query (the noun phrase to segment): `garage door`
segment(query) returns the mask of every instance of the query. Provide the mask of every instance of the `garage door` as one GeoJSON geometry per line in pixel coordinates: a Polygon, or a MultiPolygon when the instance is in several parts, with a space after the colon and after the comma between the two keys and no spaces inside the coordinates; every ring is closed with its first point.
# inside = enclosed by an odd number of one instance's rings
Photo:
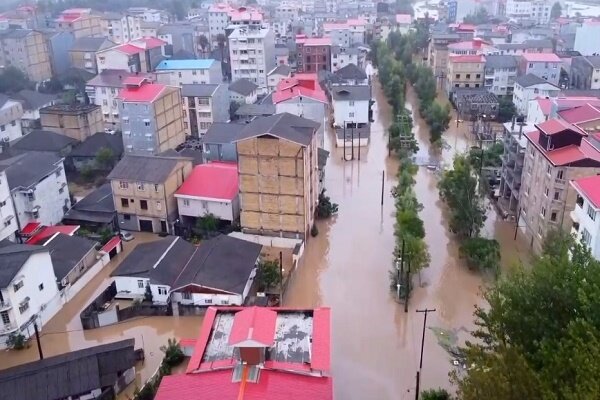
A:
{"type": "Polygon", "coordinates": [[[140,227],[140,231],[147,232],[153,232],[153,225],[151,220],[144,220],[140,219],[139,222],[140,227]]]}

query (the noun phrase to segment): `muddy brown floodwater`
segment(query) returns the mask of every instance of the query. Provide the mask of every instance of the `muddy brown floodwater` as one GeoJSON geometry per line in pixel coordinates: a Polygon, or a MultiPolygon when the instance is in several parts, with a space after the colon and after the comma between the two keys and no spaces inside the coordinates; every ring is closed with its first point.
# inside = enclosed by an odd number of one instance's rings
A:
{"type": "MultiPolygon", "coordinates": [[[[397,160],[387,155],[387,128],[390,124],[391,111],[379,86],[374,85],[375,104],[370,146],[361,153],[361,160],[342,161],[343,150],[334,148],[331,133],[327,143],[331,155],[326,168],[325,186],[333,201],[340,204],[339,214],[331,220],[318,223],[319,236],[309,240],[301,267],[296,271],[286,294],[285,305],[296,307],[328,306],[332,308],[332,365],[336,399],[406,399],[414,397],[415,377],[419,362],[423,317],[415,309],[434,308],[438,311],[428,316],[428,327],[456,331],[462,341],[467,337],[466,331],[472,329],[474,305],[483,303],[480,290],[486,283],[479,274],[468,270],[458,258],[457,244],[447,231],[444,206],[439,200],[436,175],[423,167],[419,168],[416,178],[415,192],[424,209],[421,213],[431,256],[431,265],[414,278],[417,286],[411,297],[408,314],[390,295],[388,273],[393,263],[394,237],[394,204],[390,190],[396,182],[397,160]],[[381,207],[382,171],[385,171],[384,203],[381,207]]],[[[419,158],[429,157],[450,164],[455,153],[464,151],[470,146],[464,123],[457,130],[454,122],[445,136],[446,147],[441,151],[429,145],[429,130],[418,115],[413,115],[415,133],[420,145],[419,158]]],[[[449,387],[448,374],[452,368],[450,355],[440,346],[432,331],[428,328],[426,335],[421,388],[449,387]]],[[[490,208],[486,231],[499,237],[507,265],[523,258],[526,251],[518,252],[511,237],[515,226],[495,218],[495,212],[490,208]]],[[[406,107],[417,110],[415,94],[409,90],[406,107]]]]}

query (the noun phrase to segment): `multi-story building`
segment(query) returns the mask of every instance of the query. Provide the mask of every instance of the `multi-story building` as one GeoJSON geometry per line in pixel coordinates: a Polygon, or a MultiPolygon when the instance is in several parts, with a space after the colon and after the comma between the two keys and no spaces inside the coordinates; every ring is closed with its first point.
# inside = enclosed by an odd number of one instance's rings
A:
{"type": "Polygon", "coordinates": [[[58,30],[68,31],[73,33],[76,39],[83,37],[98,37],[103,36],[101,19],[102,19],[101,15],[88,8],[71,8],[63,11],[55,21],[58,30]]]}
{"type": "Polygon", "coordinates": [[[292,70],[290,66],[284,65],[279,65],[268,73],[268,91],[270,92],[274,91],[281,80],[286,79],[291,77],[292,70]]]}
{"type": "Polygon", "coordinates": [[[167,43],[166,50],[166,55],[171,56],[184,52],[196,56],[197,38],[200,35],[199,30],[197,25],[189,22],[178,22],[176,23],[165,24],[158,28],[157,33],[157,37],[167,43]]]}
{"type": "Polygon", "coordinates": [[[225,84],[194,84],[190,85],[183,85],[181,89],[184,109],[184,128],[186,136],[200,137],[203,136],[214,122],[226,122],[230,119],[229,110],[229,94],[225,84]]]}
{"type": "Polygon", "coordinates": [[[550,20],[551,9],[554,3],[553,1],[543,0],[506,0],[505,15],[508,19],[512,19],[518,22],[525,20],[533,21],[538,24],[547,24],[550,20]]]}
{"type": "Polygon", "coordinates": [[[143,21],[140,23],[140,27],[141,37],[157,37],[158,35],[158,30],[162,24],[161,22],[151,22],[143,21]]]}
{"type": "Polygon", "coordinates": [[[462,41],[448,44],[448,56],[457,55],[477,55],[481,54],[485,55],[494,54],[499,54],[499,50],[493,46],[479,38],[475,38],[467,41],[462,41]]]}
{"type": "Polygon", "coordinates": [[[95,75],[98,73],[98,70],[96,54],[100,51],[115,46],[115,43],[103,37],[83,37],[76,39],[69,51],[69,55],[71,67],[83,70],[95,75]]]}
{"type": "Polygon", "coordinates": [[[555,53],[525,53],[520,56],[519,67],[519,75],[533,74],[545,80],[554,85],[558,85],[560,78],[560,74],[562,61],[555,53]]]}
{"type": "Polygon", "coordinates": [[[498,96],[512,96],[517,75],[517,61],[515,56],[503,55],[490,55],[486,57],[484,77],[484,87],[490,92],[498,96]]]}
{"type": "Polygon", "coordinates": [[[330,37],[310,38],[309,38],[304,35],[296,37],[297,53],[297,71],[301,73],[316,73],[322,70],[330,71],[331,65],[331,51],[332,41],[330,37]]]}
{"type": "Polygon", "coordinates": [[[428,66],[432,69],[437,81],[441,85],[445,83],[448,64],[448,45],[460,41],[460,35],[456,33],[433,33],[428,48],[428,66]]]}
{"type": "Polygon", "coordinates": [[[169,23],[169,16],[167,12],[163,10],[159,10],[146,7],[131,7],[126,10],[127,15],[130,15],[139,17],[146,22],[169,23]]]}
{"type": "Polygon", "coordinates": [[[573,223],[571,230],[571,234],[573,235],[590,250],[593,257],[600,261],[600,194],[599,190],[600,186],[600,177],[596,175],[570,181],[570,183],[577,193],[576,205],[570,216],[573,223]]]}
{"type": "Polygon", "coordinates": [[[269,236],[300,238],[306,239],[314,222],[315,209],[318,199],[318,177],[316,132],[319,124],[310,120],[290,114],[285,113],[257,119],[244,126],[235,140],[237,144],[241,212],[240,223],[243,232],[269,236]]]}
{"type": "Polygon", "coordinates": [[[209,9],[208,18],[210,39],[211,43],[216,44],[218,35],[223,35],[227,36],[227,29],[233,26],[261,26],[263,19],[263,15],[259,10],[249,7],[234,8],[228,4],[219,3],[217,4],[213,4],[209,9]]]}
{"type": "Polygon", "coordinates": [[[21,121],[24,113],[22,104],[20,102],[11,99],[7,96],[3,94],[0,94],[0,144],[4,142],[11,142],[19,138],[23,135],[21,121]]]}
{"type": "Polygon", "coordinates": [[[454,55],[448,57],[448,64],[446,78],[446,92],[449,96],[456,88],[476,88],[483,87],[484,81],[484,74],[486,58],[482,55],[454,55]]]}
{"type": "Polygon", "coordinates": [[[185,141],[183,110],[180,88],[154,83],[143,77],[135,76],[124,80],[125,87],[120,91],[118,100],[125,153],[146,154],[158,154],[170,149],[174,149],[185,141]]]}
{"type": "Polygon", "coordinates": [[[27,339],[34,335],[34,323],[41,327],[47,323],[60,309],[61,301],[50,253],[47,247],[22,244],[8,244],[0,248],[0,268],[3,272],[0,284],[0,348],[7,349],[10,335],[21,334],[27,339]]]}
{"type": "Polygon", "coordinates": [[[266,93],[268,84],[267,74],[275,67],[274,45],[275,46],[274,34],[271,29],[258,26],[245,26],[235,28],[228,38],[232,80],[234,81],[243,78],[247,79],[257,84],[261,93],[266,93]]]}
{"type": "Polygon", "coordinates": [[[274,50],[276,61],[276,65],[290,65],[290,61],[289,58],[290,52],[288,47],[284,44],[276,44],[275,46],[275,50],[274,50]]]}
{"type": "Polygon", "coordinates": [[[515,82],[513,97],[513,102],[516,108],[516,113],[523,116],[527,115],[529,102],[539,97],[554,97],[558,96],[560,92],[560,88],[533,74],[529,74],[518,77],[515,82]]]}
{"type": "Polygon", "coordinates": [[[355,64],[353,65],[359,66],[359,61],[360,59],[359,54],[360,52],[358,48],[354,47],[349,47],[351,48],[336,46],[331,46],[331,72],[335,72],[344,67],[350,64],[355,64]]]}
{"type": "Polygon", "coordinates": [[[79,141],[82,141],[96,133],[104,130],[104,123],[101,108],[94,104],[76,104],[72,105],[66,104],[57,104],[40,109],[40,117],[42,129],[52,131],[72,138],[79,141]]]}
{"type": "Polygon", "coordinates": [[[219,84],[223,82],[221,63],[213,59],[192,59],[188,60],[162,60],[156,67],[157,79],[159,83],[175,86],[179,86],[193,84],[219,84]]]}
{"type": "Polygon", "coordinates": [[[351,142],[353,146],[364,146],[368,145],[370,138],[370,114],[371,88],[367,85],[338,85],[331,88],[332,104],[334,113],[334,127],[336,134],[336,145],[339,147],[343,146],[345,142],[351,142]]]}
{"type": "Polygon", "coordinates": [[[70,207],[70,197],[62,158],[52,153],[44,152],[28,152],[11,158],[0,161],[0,168],[4,168],[12,198],[18,225],[21,232],[30,222],[36,222],[48,226],[58,224],[62,219],[65,213],[70,207]]]}
{"type": "MultiPolygon", "coordinates": [[[[40,121],[40,109],[53,105],[59,102],[58,95],[46,94],[27,89],[25,89],[11,95],[11,99],[20,103],[22,107],[23,111],[20,123],[23,135],[27,135],[33,130],[41,126],[40,121]]],[[[17,123],[15,123],[16,128],[17,123]]]]}
{"type": "Polygon", "coordinates": [[[15,241],[16,237],[15,233],[17,232],[18,228],[13,202],[5,171],[3,170],[7,167],[3,166],[0,169],[0,241],[7,239],[11,241],[15,241]]]}
{"type": "Polygon", "coordinates": [[[275,12],[275,19],[283,22],[287,24],[287,23],[292,22],[298,20],[300,11],[298,6],[294,4],[290,3],[283,3],[285,4],[280,4],[276,7],[275,12]]]}
{"type": "Polygon", "coordinates": [[[349,19],[345,22],[323,23],[323,31],[324,35],[330,37],[333,45],[345,47],[350,47],[354,45],[363,45],[365,42],[366,26],[367,24],[365,20],[359,19],[349,19]]]}
{"type": "Polygon", "coordinates": [[[52,72],[49,53],[47,44],[43,34],[37,31],[20,29],[9,29],[0,32],[0,65],[7,67],[10,66],[16,67],[28,76],[31,81],[39,82],[52,78],[52,72]]]}
{"type": "Polygon", "coordinates": [[[136,73],[144,73],[153,72],[156,67],[164,58],[164,48],[166,43],[158,38],[150,37],[144,37],[97,52],[97,64],[99,72],[107,69],[120,70],[125,70],[136,73]]]}
{"type": "Polygon", "coordinates": [[[75,41],[75,37],[71,32],[51,30],[43,33],[48,49],[52,74],[55,76],[61,75],[68,71],[70,67],[69,50],[75,41]]]}
{"type": "MultiPolygon", "coordinates": [[[[121,89],[125,87],[124,83],[126,79],[140,76],[125,70],[104,70],[86,83],[86,92],[91,103],[101,107],[103,119],[106,126],[113,129],[121,129],[120,112],[118,102],[118,96],[121,89]]],[[[150,81],[155,81],[155,76],[152,74],[141,75],[150,81]]]]}
{"type": "Polygon", "coordinates": [[[570,79],[571,83],[571,88],[578,89],[600,89],[600,56],[576,56],[571,59],[570,79]]]}
{"type": "Polygon", "coordinates": [[[123,14],[116,12],[107,12],[101,15],[101,21],[102,35],[115,43],[122,44],[138,38],[142,37],[141,27],[142,17],[137,15],[123,14]]]}
{"type": "Polygon", "coordinates": [[[177,190],[189,175],[193,169],[191,159],[176,157],[125,155],[114,168],[108,177],[111,183],[114,204],[116,209],[118,222],[120,229],[137,231],[174,233],[174,224],[178,217],[177,200],[174,195],[177,190]]]}

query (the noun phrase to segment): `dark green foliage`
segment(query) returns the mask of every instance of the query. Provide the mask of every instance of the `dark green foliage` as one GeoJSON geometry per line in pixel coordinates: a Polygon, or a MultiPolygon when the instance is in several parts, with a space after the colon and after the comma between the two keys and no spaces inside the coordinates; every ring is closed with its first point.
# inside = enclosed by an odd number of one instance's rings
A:
{"type": "Polygon", "coordinates": [[[482,7],[480,7],[475,11],[477,12],[466,15],[464,19],[463,18],[464,23],[479,25],[480,24],[485,24],[489,22],[490,22],[490,16],[486,8],[482,7]]]}
{"type": "Polygon", "coordinates": [[[25,348],[26,346],[26,339],[24,335],[22,333],[18,332],[14,332],[10,334],[9,333],[8,339],[7,337],[6,344],[7,348],[15,350],[21,350],[25,348]]]}
{"type": "Polygon", "coordinates": [[[338,204],[331,202],[330,197],[325,194],[326,190],[324,188],[319,195],[318,202],[315,212],[317,218],[321,219],[325,219],[330,217],[338,212],[338,204]]]}
{"type": "Polygon", "coordinates": [[[3,70],[0,74],[0,93],[10,94],[18,92],[24,89],[33,89],[34,85],[29,79],[21,70],[16,68],[11,65],[3,70]]]}
{"type": "Polygon", "coordinates": [[[260,262],[258,268],[259,282],[263,285],[266,290],[273,287],[281,282],[281,272],[278,260],[266,260],[260,262]]]}
{"type": "Polygon", "coordinates": [[[499,107],[497,119],[500,122],[506,122],[510,121],[516,114],[516,108],[511,98],[506,96],[499,99],[499,107]]]}
{"type": "Polygon", "coordinates": [[[550,15],[551,19],[556,19],[560,17],[562,13],[562,7],[560,3],[561,2],[556,1],[553,5],[550,15]]]}
{"type": "Polygon", "coordinates": [[[178,341],[174,337],[173,339],[169,338],[167,345],[160,346],[160,350],[165,354],[163,360],[163,364],[170,366],[168,367],[173,367],[179,365],[183,360],[185,356],[178,341]]]}
{"type": "Polygon", "coordinates": [[[197,219],[195,228],[203,234],[208,234],[216,232],[218,228],[218,220],[213,214],[209,213],[204,216],[197,219]]]}
{"type": "Polygon", "coordinates": [[[144,301],[151,302],[153,302],[153,296],[149,282],[146,283],[146,284],[144,296],[144,301]]]}
{"type": "Polygon", "coordinates": [[[310,230],[311,237],[315,237],[318,236],[319,232],[318,228],[317,228],[316,224],[313,224],[312,228],[311,226],[311,232],[310,230]]]}
{"type": "Polygon", "coordinates": [[[470,268],[476,268],[482,270],[489,270],[497,273],[500,266],[499,262],[501,257],[500,246],[496,240],[477,237],[474,238],[468,238],[461,243],[459,250],[462,257],[466,258],[467,264],[470,268]]]}
{"type": "Polygon", "coordinates": [[[98,169],[103,170],[111,170],[114,166],[116,158],[112,149],[106,147],[102,147],[104,148],[99,149],[96,155],[95,160],[95,164],[98,169]]]}
{"type": "Polygon", "coordinates": [[[430,142],[435,143],[441,139],[443,132],[447,130],[451,119],[450,109],[450,105],[443,106],[436,101],[435,101],[426,108],[424,118],[430,129],[430,142]]]}
{"type": "Polygon", "coordinates": [[[479,168],[481,164],[482,155],[483,153],[483,163],[482,167],[502,167],[502,156],[504,151],[504,147],[502,143],[495,143],[488,148],[487,148],[482,151],[480,148],[470,148],[468,155],[468,160],[471,165],[475,168],[479,168]]]}
{"type": "Polygon", "coordinates": [[[422,392],[420,396],[421,400],[452,400],[451,396],[446,390],[442,389],[438,389],[434,390],[433,389],[431,390],[427,390],[422,392]]]}

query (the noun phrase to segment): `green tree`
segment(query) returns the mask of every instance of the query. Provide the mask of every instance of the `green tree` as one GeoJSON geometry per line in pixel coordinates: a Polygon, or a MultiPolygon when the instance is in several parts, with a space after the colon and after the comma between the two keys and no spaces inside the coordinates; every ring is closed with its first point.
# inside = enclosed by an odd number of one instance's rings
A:
{"type": "Polygon", "coordinates": [[[210,44],[208,38],[203,34],[199,36],[197,40],[199,46],[201,47],[203,55],[207,50],[208,49],[210,44]]]}
{"type": "Polygon", "coordinates": [[[444,131],[448,129],[451,118],[451,112],[449,103],[442,107],[439,102],[435,101],[426,109],[425,120],[430,128],[430,141],[434,143],[438,142],[441,138],[444,131]]]}
{"type": "Polygon", "coordinates": [[[481,270],[489,270],[496,273],[499,271],[501,254],[500,251],[500,244],[495,240],[478,237],[466,239],[460,246],[459,249],[460,255],[465,258],[469,267],[473,268],[477,268],[481,270]]]}
{"type": "Polygon", "coordinates": [[[473,171],[471,165],[464,155],[458,155],[454,158],[453,169],[444,172],[441,180],[439,181],[438,186],[442,200],[446,202],[450,210],[450,229],[460,237],[467,238],[477,236],[485,221],[485,209],[482,198],[478,190],[478,180],[473,171]]]}
{"type": "Polygon", "coordinates": [[[169,11],[175,16],[177,20],[181,21],[186,19],[187,15],[186,7],[185,6],[181,0],[173,0],[169,5],[169,11]]]}
{"type": "Polygon", "coordinates": [[[224,34],[220,33],[221,34],[218,34],[216,38],[217,42],[217,45],[220,51],[221,59],[220,61],[223,62],[225,59],[225,50],[227,43],[227,38],[224,34]]]}
{"type": "Polygon", "coordinates": [[[239,103],[235,101],[231,101],[229,105],[229,112],[230,118],[231,120],[235,120],[237,118],[235,114],[238,109],[239,109],[240,105],[239,103]]]}
{"type": "Polygon", "coordinates": [[[502,167],[502,158],[504,151],[504,147],[502,143],[497,142],[482,151],[480,148],[475,147],[470,149],[468,155],[468,160],[471,165],[475,168],[484,167],[502,167]],[[483,164],[482,161],[482,156],[483,158],[483,164]]]}
{"type": "Polygon", "coordinates": [[[24,89],[33,89],[34,85],[29,79],[21,70],[16,68],[12,66],[10,66],[3,69],[2,73],[0,73],[0,93],[7,93],[9,94],[18,92],[24,89]]]}
{"type": "Polygon", "coordinates": [[[511,98],[506,96],[499,99],[499,106],[497,118],[498,122],[507,122],[511,120],[516,114],[516,108],[511,98]]]}
{"type": "Polygon", "coordinates": [[[319,195],[318,202],[315,212],[317,218],[324,219],[329,218],[338,212],[338,204],[331,202],[330,197],[325,194],[326,190],[323,188],[319,195]]]}
{"type": "Polygon", "coordinates": [[[27,344],[27,341],[25,337],[22,333],[18,332],[14,332],[10,334],[9,335],[6,341],[6,346],[10,349],[17,350],[21,350],[25,348],[27,344]]]}
{"type": "Polygon", "coordinates": [[[165,355],[162,362],[171,367],[177,366],[183,362],[185,356],[178,341],[174,338],[169,338],[167,344],[160,347],[160,349],[165,355]]]}
{"type": "Polygon", "coordinates": [[[551,19],[556,19],[560,17],[562,13],[562,7],[560,3],[560,2],[557,1],[553,4],[550,15],[551,19]]]}
{"type": "Polygon", "coordinates": [[[422,392],[420,398],[423,400],[452,400],[451,396],[446,390],[442,389],[434,389],[436,390],[430,389],[432,390],[427,390],[422,392]]]}
{"type": "Polygon", "coordinates": [[[144,301],[151,302],[153,302],[153,296],[149,282],[149,280],[146,284],[144,296],[144,301]]]}
{"type": "Polygon", "coordinates": [[[278,260],[264,260],[259,263],[258,270],[259,281],[264,287],[266,289],[272,288],[281,282],[281,272],[278,260]]]}
{"type": "Polygon", "coordinates": [[[490,16],[486,8],[482,7],[479,7],[475,12],[467,15],[463,18],[464,23],[479,25],[480,24],[484,24],[490,22],[490,16]]]}
{"type": "Polygon", "coordinates": [[[203,217],[199,217],[196,221],[196,229],[203,234],[209,234],[217,231],[218,227],[218,219],[213,213],[208,213],[203,217]]]}
{"type": "Polygon", "coordinates": [[[95,159],[95,164],[98,169],[105,170],[111,170],[115,164],[116,158],[112,149],[106,147],[102,147],[97,153],[95,159]]]}

